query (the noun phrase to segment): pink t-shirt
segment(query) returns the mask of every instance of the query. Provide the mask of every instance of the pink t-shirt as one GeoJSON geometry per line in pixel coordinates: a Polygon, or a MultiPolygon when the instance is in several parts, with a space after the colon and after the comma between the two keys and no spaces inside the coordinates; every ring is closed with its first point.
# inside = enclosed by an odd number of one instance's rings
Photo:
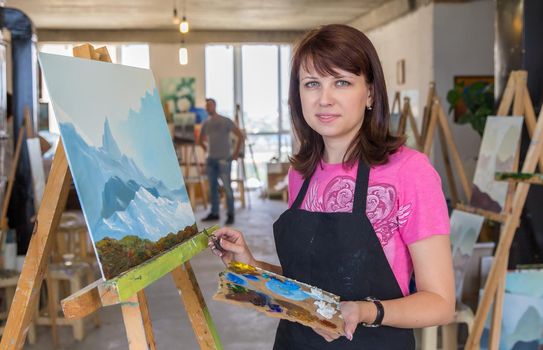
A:
{"type": "MultiPolygon", "coordinates": [[[[436,234],[449,234],[450,230],[448,211],[442,190],[440,177],[424,154],[402,146],[398,151],[390,156],[386,164],[371,167],[370,171],[367,197],[366,214],[374,229],[404,296],[409,294],[409,282],[414,268],[408,249],[409,244],[436,234]]],[[[313,175],[304,200],[301,205],[301,209],[316,212],[352,212],[355,182],[358,163],[346,171],[341,164],[327,164],[322,162],[313,175]]],[[[289,207],[292,205],[303,183],[303,177],[292,168],[289,172],[289,207]]]]}

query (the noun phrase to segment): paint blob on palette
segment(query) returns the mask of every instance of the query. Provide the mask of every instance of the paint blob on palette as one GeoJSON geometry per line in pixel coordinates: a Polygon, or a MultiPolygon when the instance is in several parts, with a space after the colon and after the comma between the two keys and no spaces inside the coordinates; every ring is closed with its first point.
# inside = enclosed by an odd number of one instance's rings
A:
{"type": "Polygon", "coordinates": [[[252,266],[237,262],[232,262],[227,269],[219,274],[219,288],[213,299],[232,304],[251,308],[264,313],[268,316],[300,323],[309,327],[325,329],[338,334],[343,334],[343,322],[339,306],[339,297],[333,294],[312,286],[252,266]]]}

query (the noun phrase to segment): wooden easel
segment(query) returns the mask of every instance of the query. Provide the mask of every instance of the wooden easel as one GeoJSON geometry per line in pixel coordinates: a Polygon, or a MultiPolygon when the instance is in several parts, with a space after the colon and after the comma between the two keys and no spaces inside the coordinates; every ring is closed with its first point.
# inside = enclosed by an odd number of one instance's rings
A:
{"type": "MultiPolygon", "coordinates": [[[[163,254],[140,267],[128,271],[124,276],[132,278],[124,281],[120,278],[108,281],[98,280],[61,302],[66,318],[80,318],[98,310],[102,306],[117,304],[121,305],[130,350],[156,349],[152,328],[143,287],[135,276],[141,277],[145,268],[159,268],[158,259],[174,258],[179,265],[170,272],[181,295],[201,349],[223,349],[190,265],[189,259],[207,246],[207,232],[205,231],[190,239],[191,250],[183,249],[183,244],[163,254]],[[125,295],[133,290],[133,294],[125,295]]],[[[52,236],[58,226],[61,214],[65,206],[71,181],[71,177],[63,145],[59,142],[45,190],[30,243],[7,322],[0,344],[2,350],[22,349],[30,322],[34,313],[41,284],[44,277],[53,242],[52,236]]],[[[108,62],[112,62],[105,47],[94,50],[90,44],[74,47],[74,56],[108,62]]]]}
{"type": "Polygon", "coordinates": [[[405,135],[406,133],[407,122],[408,120],[416,143],[417,149],[421,150],[422,146],[422,139],[418,129],[417,124],[412,111],[409,97],[404,97],[404,102],[402,107],[401,104],[400,91],[396,91],[391,109],[391,114],[396,111],[400,116],[398,126],[396,133],[398,135],[405,135]]]}
{"type": "MultiPolygon", "coordinates": [[[[247,137],[245,129],[241,122],[242,114],[240,104],[236,104],[236,109],[234,121],[236,126],[239,128],[244,136],[241,141],[240,148],[240,153],[239,157],[236,161],[237,164],[236,179],[233,179],[233,182],[236,182],[239,195],[240,196],[234,199],[240,199],[241,204],[242,208],[246,208],[246,197],[245,193],[246,185],[246,178],[245,155],[245,145],[247,137]]],[[[250,207],[250,196],[248,196],[249,202],[249,209],[250,207]]]]}
{"type": "MultiPolygon", "coordinates": [[[[475,317],[473,329],[468,338],[465,349],[470,350],[480,349],[480,340],[487,316],[493,303],[493,312],[489,340],[489,349],[494,350],[498,349],[500,338],[506,273],[507,269],[510,248],[516,231],[520,223],[520,218],[531,183],[539,183],[534,178],[541,180],[541,176],[530,176],[517,174],[513,176],[502,175],[505,179],[516,178],[516,182],[511,180],[511,184],[518,182],[514,189],[511,206],[509,212],[502,214],[502,224],[500,238],[493,261],[475,317]],[[525,176],[527,181],[522,180],[525,176]]],[[[510,76],[497,115],[506,116],[512,104],[513,108],[512,116],[524,116],[531,142],[522,169],[521,174],[532,174],[539,162],[539,167],[543,170],[543,108],[537,120],[527,88],[527,71],[513,71],[510,76]]]]}
{"type": "MultiPolygon", "coordinates": [[[[455,143],[445,114],[438,98],[435,93],[435,84],[431,82],[427,99],[427,104],[424,108],[422,126],[422,130],[420,134],[414,117],[411,108],[409,98],[405,98],[403,107],[401,111],[398,132],[399,135],[404,135],[406,130],[407,120],[409,120],[417,146],[418,150],[429,156],[432,149],[434,133],[437,128],[440,135],[439,139],[441,144],[442,155],[445,166],[446,174],[452,201],[454,207],[459,203],[458,192],[456,188],[455,179],[452,172],[452,168],[449,153],[451,154],[460,177],[461,183],[468,201],[471,196],[471,188],[468,181],[455,143]]],[[[392,111],[399,107],[400,101],[400,93],[397,91],[392,107],[392,111]]]]}
{"type": "Polygon", "coordinates": [[[4,236],[8,229],[7,215],[12,192],[15,181],[15,178],[20,156],[23,145],[23,138],[32,136],[32,129],[30,119],[30,113],[28,107],[24,108],[23,122],[19,130],[17,141],[11,163],[11,167],[7,181],[6,192],[5,192],[2,204],[2,210],[0,220],[0,251],[2,250],[5,237],[4,236]]]}
{"type": "Polygon", "coordinates": [[[424,136],[423,146],[422,151],[429,156],[432,149],[433,139],[436,128],[438,129],[442,155],[446,171],[447,181],[449,186],[452,203],[454,207],[460,202],[457,191],[450,158],[451,156],[457,172],[466,198],[469,203],[471,196],[471,187],[468,180],[456,145],[453,138],[445,113],[438,97],[434,96],[432,99],[431,112],[428,119],[427,132],[424,136]]]}
{"type": "Polygon", "coordinates": [[[207,202],[208,202],[206,185],[204,179],[204,172],[202,168],[202,163],[199,156],[197,147],[200,147],[195,143],[189,143],[178,145],[179,152],[181,153],[180,158],[181,158],[180,165],[182,166],[184,178],[193,210],[196,206],[196,190],[195,185],[199,185],[200,187],[204,209],[207,209],[207,202]],[[195,169],[196,176],[191,176],[191,169],[195,169]]]}

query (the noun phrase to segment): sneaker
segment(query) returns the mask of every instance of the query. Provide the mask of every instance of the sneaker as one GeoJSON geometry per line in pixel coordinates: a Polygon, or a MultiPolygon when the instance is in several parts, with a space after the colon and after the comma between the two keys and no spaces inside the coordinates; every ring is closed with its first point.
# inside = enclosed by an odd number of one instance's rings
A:
{"type": "Polygon", "coordinates": [[[209,221],[215,221],[219,220],[219,215],[217,214],[210,213],[204,218],[200,220],[204,222],[209,221]]]}
{"type": "Polygon", "coordinates": [[[227,218],[226,222],[225,220],[225,225],[232,225],[234,222],[234,216],[232,215],[228,215],[227,218]]]}

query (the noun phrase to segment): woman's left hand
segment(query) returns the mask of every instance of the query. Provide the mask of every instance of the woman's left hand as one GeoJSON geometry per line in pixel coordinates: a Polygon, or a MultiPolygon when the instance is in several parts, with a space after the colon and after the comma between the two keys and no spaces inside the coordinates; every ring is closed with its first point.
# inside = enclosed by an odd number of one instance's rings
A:
{"type": "Polygon", "coordinates": [[[362,311],[359,302],[348,301],[340,303],[340,308],[344,322],[344,332],[346,339],[353,340],[353,335],[359,323],[362,322],[362,317],[361,313],[362,311]]]}

